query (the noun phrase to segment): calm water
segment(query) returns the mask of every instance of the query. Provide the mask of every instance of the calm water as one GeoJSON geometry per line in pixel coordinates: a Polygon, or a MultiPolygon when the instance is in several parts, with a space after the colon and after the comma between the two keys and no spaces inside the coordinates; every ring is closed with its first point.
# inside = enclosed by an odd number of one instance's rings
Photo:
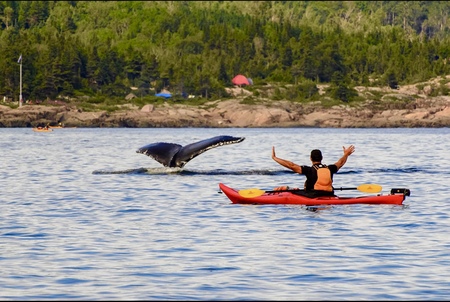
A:
{"type": "MultiPolygon", "coordinates": [[[[0,300],[404,300],[450,300],[450,171],[450,129],[442,129],[120,129],[57,129],[50,133],[34,133],[30,128],[4,129],[0,130],[1,161],[0,168],[0,250],[0,300]],[[305,178],[287,171],[271,159],[271,146],[276,146],[277,155],[300,164],[309,164],[309,151],[317,147],[324,152],[324,163],[334,163],[342,154],[342,145],[356,145],[356,151],[336,176],[334,183],[337,187],[354,187],[364,183],[379,183],[387,194],[391,188],[409,188],[411,193],[402,206],[374,205],[334,206],[315,211],[302,206],[277,206],[233,205],[218,189],[219,182],[241,189],[257,187],[267,190],[279,185],[301,186],[305,178]],[[208,150],[191,161],[181,170],[167,169],[149,157],[135,152],[138,148],[153,142],[166,141],[184,145],[218,135],[245,136],[244,142],[208,150]]],[[[345,191],[343,195],[362,195],[357,191],[345,191]]]]}

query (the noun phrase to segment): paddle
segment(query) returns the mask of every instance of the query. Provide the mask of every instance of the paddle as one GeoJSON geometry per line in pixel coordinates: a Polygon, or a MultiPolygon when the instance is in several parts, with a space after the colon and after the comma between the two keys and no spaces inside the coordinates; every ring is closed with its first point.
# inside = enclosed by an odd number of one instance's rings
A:
{"type": "Polygon", "coordinates": [[[377,184],[362,184],[355,188],[334,188],[334,190],[356,190],[354,189],[367,193],[377,193],[381,191],[382,190],[382,186],[377,184]]]}
{"type": "MultiPolygon", "coordinates": [[[[299,191],[300,189],[279,190],[275,191],[276,190],[270,190],[268,191],[256,188],[251,188],[249,189],[243,189],[238,191],[239,195],[243,197],[249,198],[256,197],[263,195],[265,193],[283,192],[294,191],[299,191]]],[[[382,186],[377,184],[362,184],[357,187],[343,188],[344,187],[338,188],[334,188],[334,190],[358,190],[367,193],[377,193],[381,191],[382,190],[382,186]]]]}

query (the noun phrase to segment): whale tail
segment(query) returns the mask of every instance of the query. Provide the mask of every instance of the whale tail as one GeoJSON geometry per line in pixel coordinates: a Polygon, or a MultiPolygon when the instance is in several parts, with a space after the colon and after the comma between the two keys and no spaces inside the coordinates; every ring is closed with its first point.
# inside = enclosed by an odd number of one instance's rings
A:
{"type": "Polygon", "coordinates": [[[206,139],[183,146],[178,144],[162,142],[153,143],[139,148],[136,152],[149,156],[166,167],[177,167],[181,168],[194,158],[199,155],[208,150],[221,146],[238,143],[242,142],[246,137],[223,136],[223,135],[206,139]]]}

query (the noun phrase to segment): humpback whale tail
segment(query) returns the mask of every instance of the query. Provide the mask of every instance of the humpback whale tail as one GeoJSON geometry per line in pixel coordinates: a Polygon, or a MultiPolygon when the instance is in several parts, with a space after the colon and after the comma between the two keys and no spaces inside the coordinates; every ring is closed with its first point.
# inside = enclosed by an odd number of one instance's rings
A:
{"type": "Polygon", "coordinates": [[[136,152],[149,156],[166,167],[177,167],[182,168],[188,162],[197,156],[206,151],[213,148],[225,145],[233,144],[242,142],[246,137],[221,136],[217,136],[211,138],[192,143],[184,146],[178,144],[162,142],[153,143],[139,148],[136,152]]]}

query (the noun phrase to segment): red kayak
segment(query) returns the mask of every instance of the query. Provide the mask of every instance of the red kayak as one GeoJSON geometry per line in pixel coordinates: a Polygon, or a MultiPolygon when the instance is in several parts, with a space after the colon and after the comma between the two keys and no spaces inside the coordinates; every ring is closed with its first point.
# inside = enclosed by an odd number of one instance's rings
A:
{"type": "Polygon", "coordinates": [[[239,204],[293,204],[310,206],[317,205],[337,205],[360,204],[380,204],[401,205],[407,196],[410,196],[410,189],[391,189],[390,194],[383,195],[383,194],[361,196],[355,197],[326,196],[311,198],[293,193],[293,190],[281,191],[264,191],[257,189],[237,190],[220,183],[219,186],[220,190],[234,203],[239,204]]]}

